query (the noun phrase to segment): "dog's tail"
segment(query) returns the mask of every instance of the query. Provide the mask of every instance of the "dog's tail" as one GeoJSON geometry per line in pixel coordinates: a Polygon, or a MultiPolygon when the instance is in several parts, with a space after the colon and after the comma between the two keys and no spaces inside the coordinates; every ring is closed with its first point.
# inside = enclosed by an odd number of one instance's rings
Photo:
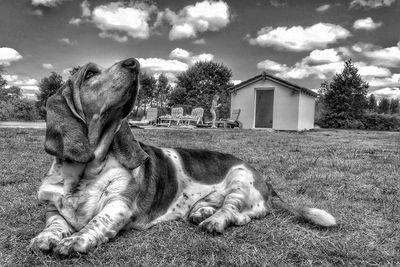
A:
{"type": "Polygon", "coordinates": [[[282,199],[276,192],[273,188],[272,185],[266,182],[271,191],[272,195],[272,202],[273,206],[286,211],[300,219],[303,219],[314,224],[325,227],[331,227],[336,225],[336,220],[331,214],[326,211],[320,209],[314,208],[304,207],[296,208],[292,206],[284,201],[282,199]]]}

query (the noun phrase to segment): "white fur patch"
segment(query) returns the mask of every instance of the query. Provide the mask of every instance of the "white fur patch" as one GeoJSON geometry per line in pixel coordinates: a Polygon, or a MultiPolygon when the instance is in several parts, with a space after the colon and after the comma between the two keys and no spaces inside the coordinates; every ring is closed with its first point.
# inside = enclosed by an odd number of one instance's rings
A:
{"type": "Polygon", "coordinates": [[[323,226],[328,227],[336,225],[336,220],[332,215],[325,211],[320,209],[314,208],[304,208],[303,211],[303,215],[308,219],[315,223],[315,224],[323,226]]]}

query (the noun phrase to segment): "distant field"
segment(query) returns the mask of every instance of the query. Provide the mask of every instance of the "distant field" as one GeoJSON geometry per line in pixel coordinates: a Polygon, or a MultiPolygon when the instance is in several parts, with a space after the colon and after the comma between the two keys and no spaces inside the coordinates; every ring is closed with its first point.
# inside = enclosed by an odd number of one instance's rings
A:
{"type": "Polygon", "coordinates": [[[69,265],[76,266],[122,265],[129,266],[255,266],[310,265],[339,266],[400,265],[400,133],[352,131],[325,131],[298,133],[242,130],[134,130],[137,139],[150,144],[167,147],[176,146],[211,149],[231,153],[247,161],[261,172],[273,185],[278,193],[290,203],[326,209],[338,219],[339,225],[332,229],[321,229],[298,221],[290,215],[277,211],[260,220],[255,220],[244,226],[229,228],[223,236],[211,236],[200,231],[194,226],[185,222],[169,222],[142,232],[136,231],[123,232],[113,241],[103,245],[88,255],[60,260],[44,254],[35,255],[25,250],[30,240],[44,228],[45,207],[37,203],[36,194],[42,176],[48,169],[51,159],[43,150],[44,130],[0,129],[0,266],[24,265],[59,266],[69,265]]]}

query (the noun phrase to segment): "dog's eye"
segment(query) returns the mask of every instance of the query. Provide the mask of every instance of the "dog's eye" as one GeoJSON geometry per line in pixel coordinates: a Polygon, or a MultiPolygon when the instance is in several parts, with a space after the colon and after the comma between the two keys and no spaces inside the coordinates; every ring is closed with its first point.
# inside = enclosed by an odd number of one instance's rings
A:
{"type": "Polygon", "coordinates": [[[92,77],[96,74],[97,74],[97,72],[92,70],[88,70],[85,75],[85,80],[90,79],[92,77]]]}

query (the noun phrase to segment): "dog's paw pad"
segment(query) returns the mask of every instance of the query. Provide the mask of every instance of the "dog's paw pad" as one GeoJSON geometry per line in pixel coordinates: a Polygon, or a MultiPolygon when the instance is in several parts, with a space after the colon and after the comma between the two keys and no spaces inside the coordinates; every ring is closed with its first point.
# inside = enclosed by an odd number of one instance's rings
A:
{"type": "Polygon", "coordinates": [[[225,221],[220,219],[221,218],[216,218],[210,217],[199,224],[200,229],[202,229],[202,230],[212,234],[222,234],[224,231],[226,227],[226,225],[225,221]]]}
{"type": "Polygon", "coordinates": [[[56,255],[64,257],[69,255],[75,252],[83,253],[87,253],[90,247],[90,242],[84,238],[79,236],[73,236],[60,240],[62,241],[58,244],[59,245],[55,247],[54,252],[56,255]]]}
{"type": "Polygon", "coordinates": [[[32,251],[41,251],[45,253],[46,253],[50,252],[53,248],[54,247],[58,245],[61,239],[59,236],[52,233],[47,232],[43,232],[31,240],[30,245],[27,247],[32,251]]]}
{"type": "Polygon", "coordinates": [[[190,222],[194,223],[195,224],[199,224],[203,221],[211,216],[215,213],[215,209],[211,207],[202,207],[195,212],[191,214],[189,218],[190,222]]]}

